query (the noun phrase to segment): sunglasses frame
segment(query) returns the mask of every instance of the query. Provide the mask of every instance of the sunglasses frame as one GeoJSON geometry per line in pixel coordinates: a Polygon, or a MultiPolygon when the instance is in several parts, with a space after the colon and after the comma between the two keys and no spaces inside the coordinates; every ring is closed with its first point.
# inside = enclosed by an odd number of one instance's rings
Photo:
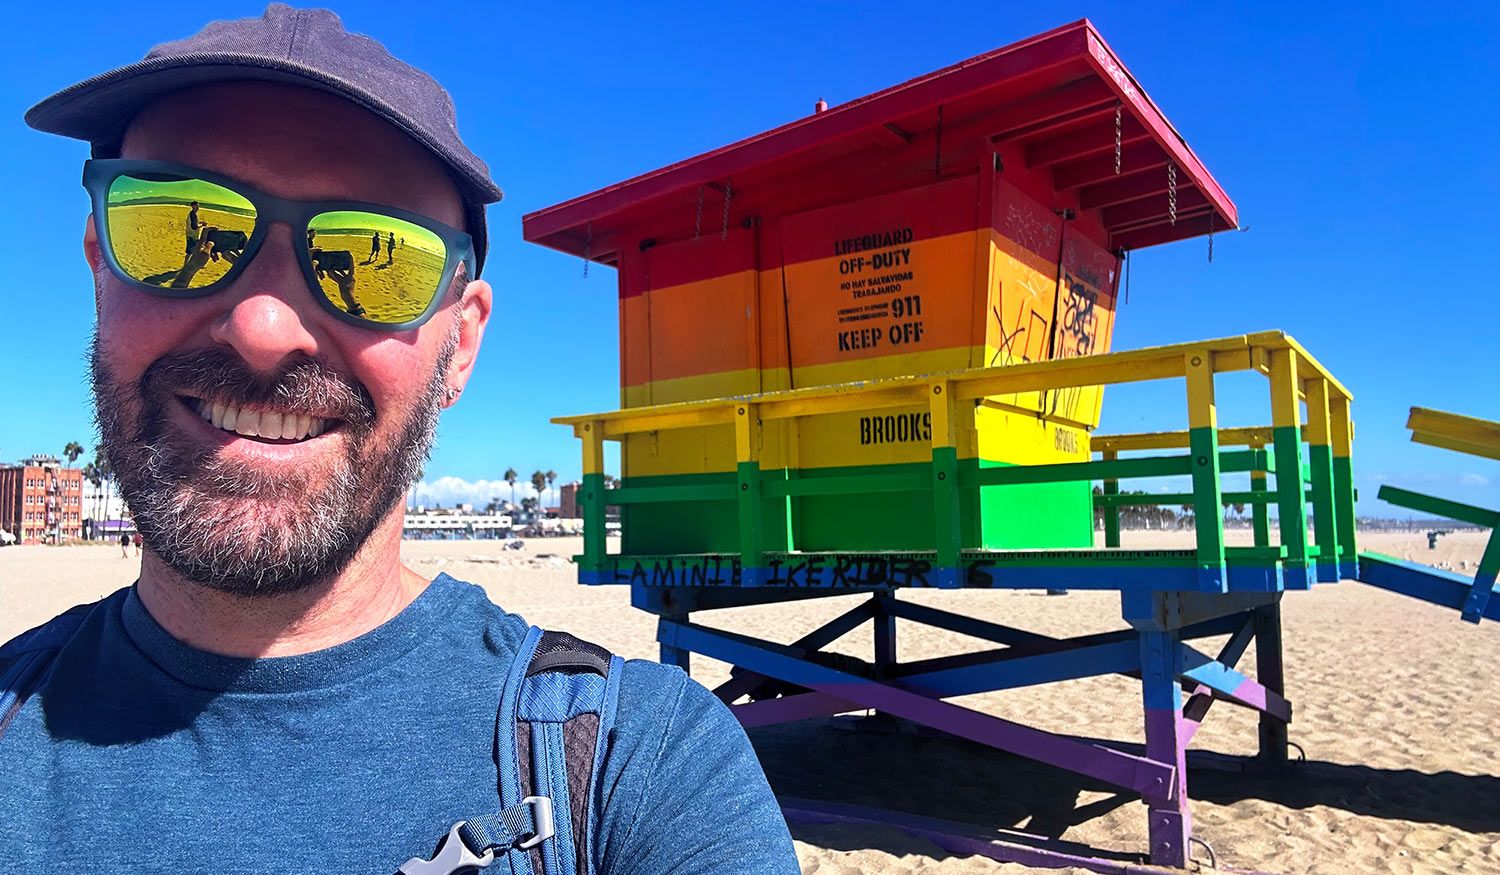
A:
{"type": "Polygon", "coordinates": [[[279,198],[256,190],[235,179],[197,168],[160,161],[132,159],[90,159],[83,166],[83,184],[91,197],[93,218],[105,259],[113,274],[131,288],[163,297],[184,298],[205,297],[230,286],[262,246],[272,223],[282,222],[292,226],[295,240],[303,240],[312,219],[324,213],[343,211],[369,212],[405,221],[434,233],[445,245],[446,261],[430,302],[422,313],[402,323],[379,322],[345,312],[330,300],[319,284],[309,249],[294,246],[307,286],[321,307],[340,321],[365,328],[392,332],[414,329],[426,322],[440,307],[460,262],[466,264],[466,277],[475,277],[474,247],[470,234],[425,216],[385,205],[351,201],[304,201],[279,198]],[[129,275],[116,260],[109,234],[108,191],[118,177],[141,174],[175,175],[219,185],[246,199],[256,210],[253,228],[243,251],[223,277],[197,289],[173,289],[146,283],[129,275]]]}

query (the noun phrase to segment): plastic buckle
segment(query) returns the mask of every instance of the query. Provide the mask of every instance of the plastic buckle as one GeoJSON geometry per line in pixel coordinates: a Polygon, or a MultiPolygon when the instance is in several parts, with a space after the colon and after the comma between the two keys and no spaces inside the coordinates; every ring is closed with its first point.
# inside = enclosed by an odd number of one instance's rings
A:
{"type": "MultiPolygon", "coordinates": [[[[415,857],[410,859],[398,869],[399,875],[451,875],[467,868],[485,868],[495,860],[494,850],[486,850],[482,856],[474,855],[458,834],[463,822],[454,823],[432,860],[424,860],[415,857]]],[[[550,803],[547,812],[547,823],[550,836],[551,822],[550,803]]]]}
{"type": "Polygon", "coordinates": [[[532,836],[516,846],[520,849],[527,850],[554,836],[554,827],[552,803],[550,797],[530,796],[523,799],[523,803],[528,804],[532,807],[533,821],[535,829],[532,836]]]}

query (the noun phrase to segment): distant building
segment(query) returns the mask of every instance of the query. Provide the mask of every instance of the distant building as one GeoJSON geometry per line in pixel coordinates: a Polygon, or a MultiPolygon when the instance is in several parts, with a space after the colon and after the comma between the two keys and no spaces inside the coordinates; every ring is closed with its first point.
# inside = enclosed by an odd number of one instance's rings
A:
{"type": "Polygon", "coordinates": [[[578,491],[581,487],[581,483],[577,481],[563,484],[560,488],[560,499],[559,516],[564,519],[577,519],[582,517],[578,501],[578,491]]]}
{"type": "Polygon", "coordinates": [[[503,537],[512,530],[512,517],[508,514],[474,514],[470,505],[463,505],[456,509],[450,510],[428,509],[424,507],[409,508],[403,519],[403,537],[418,539],[489,539],[503,537]]]}
{"type": "Polygon", "coordinates": [[[0,465],[0,528],[16,536],[18,543],[27,544],[55,543],[82,538],[82,470],[64,465],[57,457],[37,455],[13,465],[0,465]]]}
{"type": "Polygon", "coordinates": [[[98,488],[85,479],[83,483],[83,514],[85,520],[114,521],[126,520],[131,516],[116,483],[101,484],[98,488]]]}

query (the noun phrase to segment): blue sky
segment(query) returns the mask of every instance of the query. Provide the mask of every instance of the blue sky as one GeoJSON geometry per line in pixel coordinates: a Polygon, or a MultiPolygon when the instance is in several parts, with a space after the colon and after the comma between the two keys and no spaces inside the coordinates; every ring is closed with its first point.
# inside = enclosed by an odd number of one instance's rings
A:
{"type": "MultiPolygon", "coordinates": [[[[580,261],[521,241],[520,215],[800,117],[820,96],[834,105],[1072,20],[1088,16],[1234,199],[1246,233],[1217,235],[1212,265],[1202,239],[1143,250],[1133,257],[1130,299],[1117,318],[1115,349],[1282,328],[1302,341],[1355,393],[1355,457],[1364,513],[1396,514],[1372,498],[1381,481],[1481,504],[1500,505],[1500,466],[1409,442],[1402,425],[1412,404],[1500,420],[1493,346],[1500,317],[1493,220],[1500,184],[1500,4],[1057,3],[943,7],[908,3],[599,4],[499,5],[476,19],[477,2],[334,4],[350,29],[370,34],[447,85],[458,105],[460,129],[508,195],[489,215],[492,248],[486,272],[499,302],[477,373],[461,403],[445,416],[427,475],[429,497],[509,495],[493,485],[507,467],[578,476],[578,443],[548,417],[617,407],[619,374],[614,271],[596,266],[585,280],[580,261]]],[[[26,4],[8,16],[14,35],[0,61],[0,153],[10,174],[0,215],[0,298],[13,317],[0,326],[0,460],[57,451],[70,439],[93,445],[84,353],[92,323],[91,285],[79,241],[88,201],[78,181],[85,145],[31,131],[20,120],[26,107],[57,89],[142,56],[153,43],[187,36],[208,18],[260,15],[260,2],[26,4]]],[[[1104,431],[1182,428],[1179,384],[1107,391],[1104,431]]],[[[1220,379],[1225,425],[1267,421],[1259,387],[1240,379],[1220,379]]]]}

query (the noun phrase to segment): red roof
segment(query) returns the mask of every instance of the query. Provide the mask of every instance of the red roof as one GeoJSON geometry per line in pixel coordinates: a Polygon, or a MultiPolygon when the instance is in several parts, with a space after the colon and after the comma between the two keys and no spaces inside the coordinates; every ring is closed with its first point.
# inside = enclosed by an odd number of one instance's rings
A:
{"type": "MultiPolygon", "coordinates": [[[[755,209],[757,193],[785,192],[817,168],[873,148],[900,149],[921,136],[936,137],[940,117],[947,119],[942,142],[986,136],[993,142],[1020,146],[1029,170],[1051,170],[1053,191],[1082,211],[1093,211],[1113,247],[1133,249],[1237,227],[1237,209],[1210,173],[1086,18],[703,154],[524,216],[522,229],[526,240],[606,263],[616,263],[616,231],[666,214],[689,215],[695,209],[701,186],[717,187],[732,177],[736,211],[755,209]],[[1121,173],[1115,175],[1116,107],[1121,108],[1121,173]],[[1169,164],[1176,169],[1176,222],[1169,215],[1169,164]]],[[[944,172],[967,170],[944,165],[944,172]]]]}

